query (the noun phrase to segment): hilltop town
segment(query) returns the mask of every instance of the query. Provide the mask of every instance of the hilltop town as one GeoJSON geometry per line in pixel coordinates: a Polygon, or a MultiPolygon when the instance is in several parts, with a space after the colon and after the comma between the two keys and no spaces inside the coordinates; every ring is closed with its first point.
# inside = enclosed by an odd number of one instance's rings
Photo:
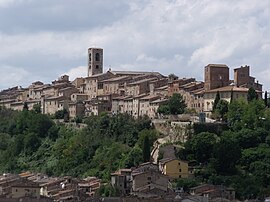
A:
{"type": "Polygon", "coordinates": [[[234,69],[234,78],[230,80],[229,67],[224,64],[209,64],[204,67],[204,81],[198,81],[194,78],[180,78],[173,74],[165,76],[157,72],[119,71],[110,70],[103,72],[103,48],[88,48],[88,76],[70,81],[67,74],[48,84],[36,80],[28,88],[16,87],[0,91],[0,168],[3,173],[0,177],[0,201],[127,201],[161,201],[236,201],[236,199],[250,199],[268,196],[270,188],[269,180],[270,133],[270,114],[268,102],[262,103],[262,85],[250,73],[250,67],[246,65],[234,69]],[[180,94],[187,108],[184,115],[168,116],[160,113],[160,107],[166,105],[174,96],[180,94]],[[214,107],[219,95],[219,103],[226,102],[226,117],[220,117],[215,121],[214,107]],[[83,129],[79,130],[70,123],[79,118],[84,118],[83,129]],[[250,99],[250,88],[256,94],[250,99]],[[64,118],[65,123],[52,120],[64,118]]]}
{"type": "Polygon", "coordinates": [[[197,113],[204,112],[208,118],[211,113],[216,93],[219,92],[222,99],[229,101],[240,97],[247,98],[248,89],[251,87],[255,89],[260,97],[262,96],[262,84],[258,83],[255,78],[250,75],[250,66],[244,66],[234,69],[234,79],[230,81],[229,68],[226,64],[208,64],[204,69],[204,81],[198,81],[194,78],[180,78],[173,74],[165,76],[158,72],[116,71],[110,69],[104,73],[103,62],[103,49],[99,48],[88,48],[88,76],[83,78],[77,78],[73,81],[69,81],[69,76],[65,74],[50,84],[45,84],[40,81],[35,81],[28,88],[15,87],[4,90],[0,92],[0,106],[16,110],[22,110],[25,105],[31,110],[36,104],[40,105],[41,113],[53,115],[58,111],[65,110],[69,113],[70,120],[76,117],[84,117],[92,115],[97,115],[104,111],[112,114],[123,113],[127,113],[136,118],[146,115],[152,119],[158,117],[157,108],[164,103],[175,93],[181,94],[188,108],[197,113]]]}

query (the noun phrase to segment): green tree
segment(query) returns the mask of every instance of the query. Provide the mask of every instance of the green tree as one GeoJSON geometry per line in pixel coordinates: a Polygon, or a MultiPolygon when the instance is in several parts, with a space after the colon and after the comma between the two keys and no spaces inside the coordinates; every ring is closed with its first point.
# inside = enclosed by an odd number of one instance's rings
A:
{"type": "Polygon", "coordinates": [[[135,147],[131,149],[126,158],[125,163],[125,167],[129,168],[138,166],[141,163],[143,163],[143,152],[141,148],[137,146],[135,146],[135,147]]]}
{"type": "Polygon", "coordinates": [[[266,107],[268,107],[268,95],[267,91],[265,91],[264,98],[264,102],[266,107]]]}
{"type": "Polygon", "coordinates": [[[24,102],[23,110],[26,111],[28,111],[28,106],[27,102],[24,102]]]}
{"type": "Polygon", "coordinates": [[[250,102],[254,100],[257,100],[258,99],[258,95],[255,90],[255,89],[251,87],[251,89],[250,87],[248,91],[247,98],[248,102],[250,102]]]}
{"type": "Polygon", "coordinates": [[[33,111],[36,113],[41,113],[41,105],[39,104],[34,104],[33,107],[33,111]]]}
{"type": "Polygon", "coordinates": [[[174,93],[172,97],[169,99],[169,103],[168,103],[170,111],[170,113],[176,115],[176,114],[180,114],[184,113],[184,111],[186,107],[185,100],[184,102],[183,98],[181,94],[178,94],[174,93]]]}
{"type": "Polygon", "coordinates": [[[151,145],[150,147],[150,141],[148,136],[146,136],[144,137],[143,146],[143,162],[149,162],[150,160],[150,151],[151,153],[150,149],[151,145]]]}
{"type": "Polygon", "coordinates": [[[238,144],[236,139],[234,139],[232,135],[228,134],[224,134],[218,143],[214,145],[213,155],[214,159],[213,158],[214,166],[215,170],[220,174],[226,174],[230,175],[235,173],[236,171],[236,164],[240,157],[241,150],[238,144]]]}
{"type": "Polygon", "coordinates": [[[216,109],[218,102],[219,104],[220,98],[220,94],[218,90],[216,94],[216,95],[213,106],[212,111],[214,112],[216,109]]]}
{"type": "Polygon", "coordinates": [[[229,103],[225,100],[220,100],[217,104],[216,108],[215,109],[214,114],[215,112],[218,116],[219,117],[224,121],[226,121],[226,115],[228,111],[228,107],[229,103]]]}
{"type": "Polygon", "coordinates": [[[216,134],[207,132],[203,132],[194,136],[190,141],[186,142],[185,147],[189,154],[193,154],[196,160],[201,163],[205,163],[209,162],[210,158],[212,157],[214,146],[219,140],[218,136],[216,134]]]}
{"type": "Polygon", "coordinates": [[[170,98],[166,104],[162,104],[158,109],[158,113],[166,114],[166,115],[170,114],[175,115],[184,113],[186,106],[185,101],[183,99],[182,95],[177,93],[174,93],[170,98]]]}

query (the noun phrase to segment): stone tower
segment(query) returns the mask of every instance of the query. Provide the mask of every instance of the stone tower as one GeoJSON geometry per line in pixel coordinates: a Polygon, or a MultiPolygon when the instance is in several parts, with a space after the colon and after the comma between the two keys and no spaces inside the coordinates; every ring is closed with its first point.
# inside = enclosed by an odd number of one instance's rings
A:
{"type": "Polygon", "coordinates": [[[208,64],[205,68],[205,87],[204,87],[206,91],[222,87],[230,85],[229,84],[229,69],[227,65],[219,64],[208,64]]]}
{"type": "Polygon", "coordinates": [[[89,48],[88,51],[88,76],[94,76],[92,75],[103,73],[103,49],[99,48],[89,48]]]}

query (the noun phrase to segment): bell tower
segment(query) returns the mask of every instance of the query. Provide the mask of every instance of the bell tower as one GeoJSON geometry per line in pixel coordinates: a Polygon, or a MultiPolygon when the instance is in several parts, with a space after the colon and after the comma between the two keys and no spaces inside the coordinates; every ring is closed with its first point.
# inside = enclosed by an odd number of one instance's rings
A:
{"type": "Polygon", "coordinates": [[[88,51],[88,77],[93,76],[93,75],[103,73],[103,49],[99,48],[89,48],[88,51]]]}

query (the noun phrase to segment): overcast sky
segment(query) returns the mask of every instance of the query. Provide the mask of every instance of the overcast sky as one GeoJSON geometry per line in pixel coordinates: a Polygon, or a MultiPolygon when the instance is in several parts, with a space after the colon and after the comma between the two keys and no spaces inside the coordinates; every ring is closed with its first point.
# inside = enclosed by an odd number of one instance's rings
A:
{"type": "Polygon", "coordinates": [[[38,80],[48,83],[66,73],[73,79],[80,76],[87,76],[87,48],[92,47],[99,47],[104,49],[104,70],[131,70],[158,71],[165,75],[173,73],[181,77],[194,77],[198,80],[203,80],[203,67],[210,63],[220,63],[227,64],[231,69],[231,79],[233,75],[232,69],[244,65],[250,65],[252,75],[264,85],[264,90],[270,90],[270,0],[257,1],[253,0],[136,0],[0,0],[0,89],[19,85],[26,87],[38,80]]]}

